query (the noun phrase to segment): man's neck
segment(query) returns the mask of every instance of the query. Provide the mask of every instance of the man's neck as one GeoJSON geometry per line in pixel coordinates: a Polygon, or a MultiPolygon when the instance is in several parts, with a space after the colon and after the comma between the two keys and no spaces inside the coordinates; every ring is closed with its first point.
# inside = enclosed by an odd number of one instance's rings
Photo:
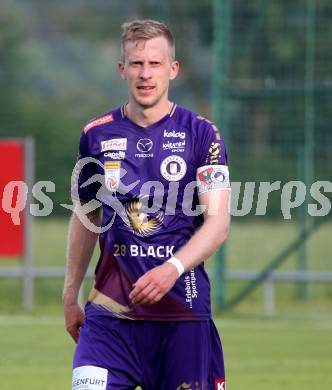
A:
{"type": "Polygon", "coordinates": [[[134,103],[130,102],[126,105],[125,111],[128,118],[140,126],[145,127],[157,122],[169,113],[173,104],[167,100],[156,107],[145,108],[141,107],[134,103]]]}

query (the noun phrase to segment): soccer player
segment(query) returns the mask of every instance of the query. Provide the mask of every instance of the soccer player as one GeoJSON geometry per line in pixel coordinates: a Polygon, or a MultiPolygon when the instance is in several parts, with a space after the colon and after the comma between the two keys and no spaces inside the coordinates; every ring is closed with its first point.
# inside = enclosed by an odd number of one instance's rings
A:
{"type": "Polygon", "coordinates": [[[137,20],[123,25],[122,44],[122,59],[118,66],[121,78],[127,81],[129,94],[128,103],[88,122],[82,133],[79,148],[78,170],[74,176],[73,195],[77,199],[70,225],[67,267],[63,296],[66,328],[77,344],[74,358],[72,390],[94,390],[135,389],[138,385],[147,390],[214,389],[221,390],[225,388],[225,376],[221,342],[211,316],[209,280],[203,263],[227,239],[229,224],[229,182],[226,151],[221,134],[212,122],[197,114],[170,101],[168,97],[169,83],[178,75],[179,63],[175,59],[175,48],[172,34],[164,24],[151,20],[137,20]],[[83,312],[78,303],[78,293],[99,235],[100,257],[95,272],[94,284],[83,312]]]}

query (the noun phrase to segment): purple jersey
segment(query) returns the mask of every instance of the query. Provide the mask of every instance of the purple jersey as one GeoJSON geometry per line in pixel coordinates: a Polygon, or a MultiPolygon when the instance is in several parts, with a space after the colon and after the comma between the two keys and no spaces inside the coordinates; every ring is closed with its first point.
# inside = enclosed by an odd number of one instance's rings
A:
{"type": "Polygon", "coordinates": [[[142,127],[133,122],[126,116],[124,106],[89,122],[82,133],[79,152],[81,162],[87,157],[96,159],[84,165],[79,174],[77,184],[73,186],[73,195],[85,203],[96,199],[101,202],[103,209],[103,226],[109,226],[100,236],[101,255],[95,272],[95,283],[89,299],[95,309],[107,315],[138,320],[200,320],[210,318],[210,283],[203,262],[195,268],[180,276],[172,289],[156,304],[143,306],[133,304],[129,298],[133,283],[147,271],[163,263],[175,254],[191,237],[204,221],[199,207],[198,193],[229,186],[225,145],[218,129],[208,120],[186,109],[174,104],[169,114],[148,127],[142,127]]]}

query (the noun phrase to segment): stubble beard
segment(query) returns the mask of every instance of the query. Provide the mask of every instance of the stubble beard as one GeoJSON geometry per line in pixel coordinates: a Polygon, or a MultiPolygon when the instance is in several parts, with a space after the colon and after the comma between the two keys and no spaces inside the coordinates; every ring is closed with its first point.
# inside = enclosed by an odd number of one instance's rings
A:
{"type": "Polygon", "coordinates": [[[160,95],[155,96],[152,100],[148,101],[147,102],[144,98],[142,99],[134,95],[132,95],[136,104],[143,109],[147,109],[155,107],[160,102],[167,92],[166,91],[168,90],[164,90],[160,95]]]}

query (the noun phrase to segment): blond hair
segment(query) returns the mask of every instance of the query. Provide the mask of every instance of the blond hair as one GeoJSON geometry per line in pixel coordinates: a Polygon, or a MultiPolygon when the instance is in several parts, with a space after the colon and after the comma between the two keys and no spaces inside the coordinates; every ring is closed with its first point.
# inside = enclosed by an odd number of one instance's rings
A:
{"type": "Polygon", "coordinates": [[[175,42],[172,34],[168,27],[165,24],[158,21],[148,19],[150,20],[135,20],[122,24],[122,31],[121,50],[122,60],[124,60],[124,49],[125,43],[131,41],[131,42],[146,41],[150,39],[162,36],[162,37],[166,38],[170,48],[171,58],[173,61],[175,58],[175,42]]]}

